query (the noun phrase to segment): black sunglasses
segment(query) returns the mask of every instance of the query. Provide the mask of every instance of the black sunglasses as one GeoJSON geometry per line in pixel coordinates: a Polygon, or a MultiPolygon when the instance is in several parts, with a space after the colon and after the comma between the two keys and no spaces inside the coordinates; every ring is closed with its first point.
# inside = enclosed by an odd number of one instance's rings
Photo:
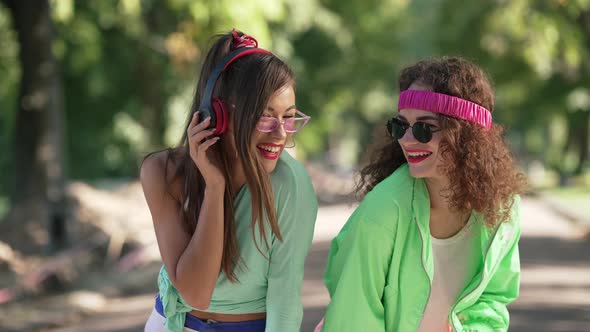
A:
{"type": "Polygon", "coordinates": [[[387,128],[388,132],[393,138],[398,140],[402,138],[405,134],[408,128],[412,128],[412,134],[419,142],[424,143],[428,143],[432,138],[432,133],[442,130],[440,129],[436,129],[435,130],[436,126],[425,122],[417,121],[411,126],[407,122],[395,117],[387,121],[387,128]]]}

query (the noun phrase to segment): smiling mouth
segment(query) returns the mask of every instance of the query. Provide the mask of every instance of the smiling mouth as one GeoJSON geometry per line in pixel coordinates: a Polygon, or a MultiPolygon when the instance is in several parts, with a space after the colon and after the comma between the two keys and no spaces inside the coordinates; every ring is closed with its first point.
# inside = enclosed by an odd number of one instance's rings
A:
{"type": "Polygon", "coordinates": [[[256,146],[259,152],[262,156],[264,158],[270,160],[274,160],[278,158],[282,150],[283,145],[269,144],[260,144],[256,146]]]}
{"type": "Polygon", "coordinates": [[[413,164],[422,162],[423,161],[428,158],[432,155],[432,152],[424,151],[414,151],[412,152],[406,151],[406,156],[409,163],[413,163],[413,164]]]}

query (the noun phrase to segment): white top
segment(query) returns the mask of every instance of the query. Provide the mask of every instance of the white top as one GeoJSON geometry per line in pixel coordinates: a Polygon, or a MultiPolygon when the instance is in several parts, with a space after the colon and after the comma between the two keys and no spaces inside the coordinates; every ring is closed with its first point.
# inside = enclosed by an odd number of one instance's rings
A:
{"type": "Polygon", "coordinates": [[[418,332],[444,332],[448,331],[448,314],[461,292],[470,280],[475,276],[478,267],[481,262],[482,252],[472,250],[474,242],[479,242],[479,236],[470,230],[475,218],[472,215],[465,227],[451,238],[445,239],[438,239],[431,236],[432,249],[433,253],[434,271],[433,281],[430,295],[418,332]]]}

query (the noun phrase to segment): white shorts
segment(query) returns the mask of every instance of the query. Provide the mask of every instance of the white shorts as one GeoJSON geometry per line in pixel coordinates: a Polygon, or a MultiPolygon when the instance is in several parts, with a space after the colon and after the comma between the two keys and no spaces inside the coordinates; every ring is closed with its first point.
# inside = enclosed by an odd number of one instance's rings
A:
{"type": "MultiPolygon", "coordinates": [[[[164,326],[165,318],[157,312],[155,308],[154,308],[146,323],[144,330],[144,332],[167,332],[166,328],[164,326]]],[[[199,332],[199,331],[185,327],[184,326],[183,332],[199,332]]]]}

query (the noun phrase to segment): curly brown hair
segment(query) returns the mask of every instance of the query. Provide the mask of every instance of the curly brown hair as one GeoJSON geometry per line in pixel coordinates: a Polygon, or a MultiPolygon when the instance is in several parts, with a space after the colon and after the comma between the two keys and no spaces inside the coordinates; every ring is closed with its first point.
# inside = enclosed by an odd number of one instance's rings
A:
{"type": "MultiPolygon", "coordinates": [[[[439,169],[451,181],[444,194],[450,203],[450,208],[462,211],[475,210],[483,215],[485,223],[491,227],[508,219],[513,202],[514,195],[524,192],[526,187],[525,176],[516,166],[510,150],[504,140],[504,127],[494,123],[488,131],[478,125],[464,120],[443,115],[439,115],[442,138],[440,145],[443,162],[439,169]]],[[[493,112],[494,106],[494,94],[492,86],[486,74],[475,64],[461,57],[443,57],[421,61],[402,70],[399,79],[400,92],[406,90],[415,82],[430,88],[432,91],[462,98],[478,104],[493,112]]],[[[406,162],[402,149],[398,141],[386,136],[384,130],[370,151],[368,163],[359,173],[355,190],[358,196],[362,198],[380,182],[390,175],[398,168],[406,162]]]]}

